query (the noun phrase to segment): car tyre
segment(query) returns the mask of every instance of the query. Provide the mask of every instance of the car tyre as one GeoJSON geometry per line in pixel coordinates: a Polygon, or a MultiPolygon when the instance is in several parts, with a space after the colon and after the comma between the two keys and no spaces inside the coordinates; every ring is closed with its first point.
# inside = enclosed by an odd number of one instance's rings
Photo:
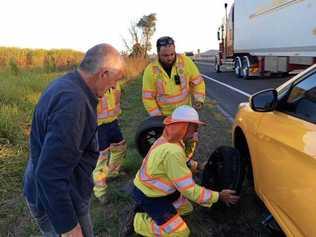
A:
{"type": "Polygon", "coordinates": [[[137,150],[142,157],[145,157],[149,150],[151,146],[161,135],[163,131],[164,127],[163,120],[164,120],[164,116],[153,116],[155,117],[150,117],[143,121],[139,126],[136,133],[135,138],[135,142],[137,150]]]}
{"type": "Polygon", "coordinates": [[[226,146],[220,146],[212,153],[207,162],[203,171],[202,176],[202,186],[209,188],[216,191],[220,191],[224,189],[230,189],[234,190],[238,193],[240,193],[244,177],[244,163],[242,159],[238,150],[232,147],[226,146]]]}

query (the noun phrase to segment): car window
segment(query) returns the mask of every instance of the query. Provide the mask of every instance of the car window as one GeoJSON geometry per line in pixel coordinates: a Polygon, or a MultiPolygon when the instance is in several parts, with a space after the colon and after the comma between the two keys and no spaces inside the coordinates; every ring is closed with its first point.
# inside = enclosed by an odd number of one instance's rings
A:
{"type": "Polygon", "coordinates": [[[313,123],[316,123],[316,72],[308,76],[298,83],[293,86],[288,95],[285,102],[283,103],[282,108],[283,111],[313,123]]]}

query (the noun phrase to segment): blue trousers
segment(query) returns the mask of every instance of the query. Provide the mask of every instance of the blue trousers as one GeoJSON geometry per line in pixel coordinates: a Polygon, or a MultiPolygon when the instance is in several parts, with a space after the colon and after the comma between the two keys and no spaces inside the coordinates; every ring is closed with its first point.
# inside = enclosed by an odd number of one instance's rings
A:
{"type": "Polygon", "coordinates": [[[141,192],[143,191],[139,190],[135,185],[132,194],[132,196],[135,201],[138,208],[137,212],[145,212],[155,221],[157,225],[162,225],[172,217],[177,214],[177,209],[173,206],[173,202],[177,200],[180,196],[180,193],[177,191],[167,196],[154,198],[148,197],[141,192]]]}
{"type": "Polygon", "coordinates": [[[109,123],[99,125],[98,128],[98,139],[99,149],[100,151],[104,150],[109,147],[112,143],[118,143],[122,141],[124,139],[119,126],[118,120],[115,120],[109,123]]]}
{"type": "MultiPolygon", "coordinates": [[[[46,212],[41,210],[38,210],[35,204],[31,203],[26,199],[26,202],[31,214],[31,215],[35,220],[39,227],[41,233],[43,237],[59,237],[60,235],[56,233],[52,224],[46,212]]],[[[90,212],[88,211],[89,212],[82,216],[78,216],[79,223],[81,227],[83,235],[86,237],[94,237],[93,231],[93,227],[91,219],[90,212]]],[[[89,204],[87,205],[90,205],[90,201],[89,204]]]]}

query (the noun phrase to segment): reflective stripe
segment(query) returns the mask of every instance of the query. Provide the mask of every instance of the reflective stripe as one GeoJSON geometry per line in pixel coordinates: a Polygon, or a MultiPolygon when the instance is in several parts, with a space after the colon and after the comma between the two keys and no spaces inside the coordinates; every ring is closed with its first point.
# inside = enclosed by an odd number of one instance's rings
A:
{"type": "Polygon", "coordinates": [[[108,155],[104,156],[105,155],[100,155],[98,159],[98,161],[101,161],[108,160],[108,155]]]}
{"type": "Polygon", "coordinates": [[[205,94],[203,93],[194,92],[194,94],[193,95],[195,100],[198,101],[199,101],[203,102],[205,98],[205,94]]]}
{"type": "Polygon", "coordinates": [[[160,95],[157,96],[157,102],[160,104],[169,104],[178,103],[183,101],[186,100],[189,94],[187,90],[182,90],[180,94],[172,96],[160,95]]]}
{"type": "Polygon", "coordinates": [[[202,188],[201,193],[199,197],[198,202],[200,204],[208,204],[209,200],[210,200],[212,195],[212,191],[208,189],[204,188],[202,188]]]}
{"type": "Polygon", "coordinates": [[[101,178],[103,179],[97,180],[94,181],[94,185],[97,187],[102,187],[106,186],[106,178],[101,178]]]}
{"type": "Polygon", "coordinates": [[[107,148],[106,149],[99,152],[98,163],[99,161],[108,160],[109,152],[110,147],[109,149],[109,147],[107,148]]]}
{"type": "Polygon", "coordinates": [[[147,160],[145,160],[139,174],[140,174],[140,178],[143,183],[144,181],[144,184],[152,188],[157,189],[162,192],[167,194],[175,192],[176,190],[172,185],[172,183],[169,183],[160,179],[149,176],[146,172],[147,164],[147,160]]]}
{"type": "Polygon", "coordinates": [[[177,209],[179,208],[188,202],[187,197],[186,199],[183,195],[179,195],[181,196],[174,202],[173,201],[173,206],[177,209]]]}
{"type": "Polygon", "coordinates": [[[174,232],[184,224],[185,224],[185,223],[182,218],[181,218],[179,214],[176,215],[172,217],[172,218],[162,225],[161,226],[161,227],[166,233],[170,233],[169,234],[174,232]]]}
{"type": "Polygon", "coordinates": [[[145,185],[149,187],[160,191],[166,194],[169,194],[175,192],[176,190],[172,183],[172,182],[167,181],[157,177],[150,176],[147,172],[147,164],[148,158],[153,150],[158,146],[163,144],[167,142],[165,138],[164,137],[160,137],[152,146],[151,148],[144,159],[141,167],[139,173],[139,177],[141,182],[145,185]]]}
{"type": "Polygon", "coordinates": [[[155,91],[143,90],[143,99],[154,99],[154,98],[156,94],[156,92],[155,91]]]}
{"type": "Polygon", "coordinates": [[[186,80],[184,76],[185,75],[180,75],[180,79],[181,85],[182,90],[183,90],[187,91],[188,89],[187,81],[186,80]]]}
{"type": "Polygon", "coordinates": [[[159,74],[160,73],[160,69],[158,65],[153,65],[153,66],[152,70],[155,75],[159,74]]]}
{"type": "Polygon", "coordinates": [[[203,79],[200,75],[196,77],[192,80],[191,79],[191,83],[195,84],[196,85],[197,85],[203,82],[203,79]]]}
{"type": "Polygon", "coordinates": [[[153,221],[152,226],[152,230],[155,236],[159,237],[162,236],[162,232],[159,226],[153,221]]]}
{"type": "Polygon", "coordinates": [[[121,92],[118,90],[113,90],[115,102],[114,108],[110,109],[109,108],[108,102],[106,96],[106,95],[99,99],[98,111],[97,115],[97,119],[106,119],[110,117],[114,117],[120,114],[121,110],[120,105],[120,100],[121,92]]]}
{"type": "MultiPolygon", "coordinates": [[[[184,60],[183,56],[179,55],[178,56],[178,61],[177,66],[180,70],[181,69],[180,71],[183,70],[184,68],[184,60]]],[[[180,73],[182,72],[180,72],[178,72],[180,73]]]]}
{"type": "Polygon", "coordinates": [[[169,104],[173,104],[182,102],[188,99],[189,93],[189,85],[184,75],[184,63],[183,59],[181,55],[179,55],[178,58],[176,66],[177,68],[180,79],[181,91],[176,95],[166,95],[166,91],[164,87],[164,82],[162,78],[162,74],[161,70],[159,66],[153,66],[153,72],[154,76],[156,79],[157,92],[156,99],[159,105],[169,104]]]}
{"type": "Polygon", "coordinates": [[[162,79],[158,79],[156,83],[157,86],[158,96],[161,96],[165,94],[164,86],[163,83],[162,79]]]}
{"type": "Polygon", "coordinates": [[[117,143],[111,143],[110,148],[112,149],[115,148],[113,149],[117,148],[121,149],[125,149],[124,144],[125,146],[126,142],[123,138],[123,140],[117,143]]]}
{"type": "Polygon", "coordinates": [[[120,107],[117,104],[116,107],[114,110],[107,111],[105,110],[100,113],[98,113],[97,118],[100,119],[105,119],[109,117],[113,117],[119,114],[121,111],[120,107]]]}
{"type": "Polygon", "coordinates": [[[190,175],[184,176],[184,177],[173,180],[178,190],[183,191],[188,189],[194,186],[195,184],[195,183],[192,178],[192,174],[188,174],[190,175]]]}
{"type": "Polygon", "coordinates": [[[152,109],[154,110],[149,110],[148,112],[150,116],[157,116],[161,115],[161,111],[157,108],[152,109]]]}
{"type": "Polygon", "coordinates": [[[205,93],[198,92],[194,92],[195,95],[205,96],[205,93]]]}

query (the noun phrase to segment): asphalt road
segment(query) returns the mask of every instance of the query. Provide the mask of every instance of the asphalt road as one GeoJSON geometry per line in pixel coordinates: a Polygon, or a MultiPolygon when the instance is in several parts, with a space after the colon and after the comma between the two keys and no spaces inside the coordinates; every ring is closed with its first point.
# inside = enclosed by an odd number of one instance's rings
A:
{"type": "MultiPolygon", "coordinates": [[[[255,78],[248,80],[238,79],[230,69],[220,73],[216,73],[213,65],[202,63],[198,65],[205,81],[207,96],[211,99],[216,100],[218,107],[225,116],[232,122],[235,115],[238,109],[238,105],[242,102],[248,102],[249,96],[259,91],[270,88],[276,88],[290,78],[255,78]]],[[[225,210],[219,209],[218,217],[216,214],[216,209],[212,212],[212,216],[217,220],[221,218],[225,224],[232,216],[237,221],[228,224],[229,228],[225,230],[225,226],[218,223],[217,224],[222,231],[223,236],[242,236],[275,237],[284,237],[285,235],[280,232],[272,231],[266,228],[262,223],[262,221],[267,219],[269,212],[256,196],[253,189],[250,188],[243,185],[242,198],[236,209],[231,209],[225,214],[225,210]],[[242,211],[238,213],[239,207],[242,211]]],[[[214,236],[220,236],[216,231],[214,236]]],[[[277,225],[272,221],[273,225],[277,225]]]]}
{"type": "Polygon", "coordinates": [[[250,95],[262,90],[270,88],[275,88],[285,82],[289,78],[256,78],[248,80],[244,80],[236,77],[232,71],[226,71],[219,73],[215,73],[213,65],[204,63],[202,64],[197,64],[204,78],[206,85],[207,96],[211,99],[216,100],[220,108],[225,115],[232,120],[234,117],[238,109],[238,105],[242,102],[247,102],[250,95]]]}

